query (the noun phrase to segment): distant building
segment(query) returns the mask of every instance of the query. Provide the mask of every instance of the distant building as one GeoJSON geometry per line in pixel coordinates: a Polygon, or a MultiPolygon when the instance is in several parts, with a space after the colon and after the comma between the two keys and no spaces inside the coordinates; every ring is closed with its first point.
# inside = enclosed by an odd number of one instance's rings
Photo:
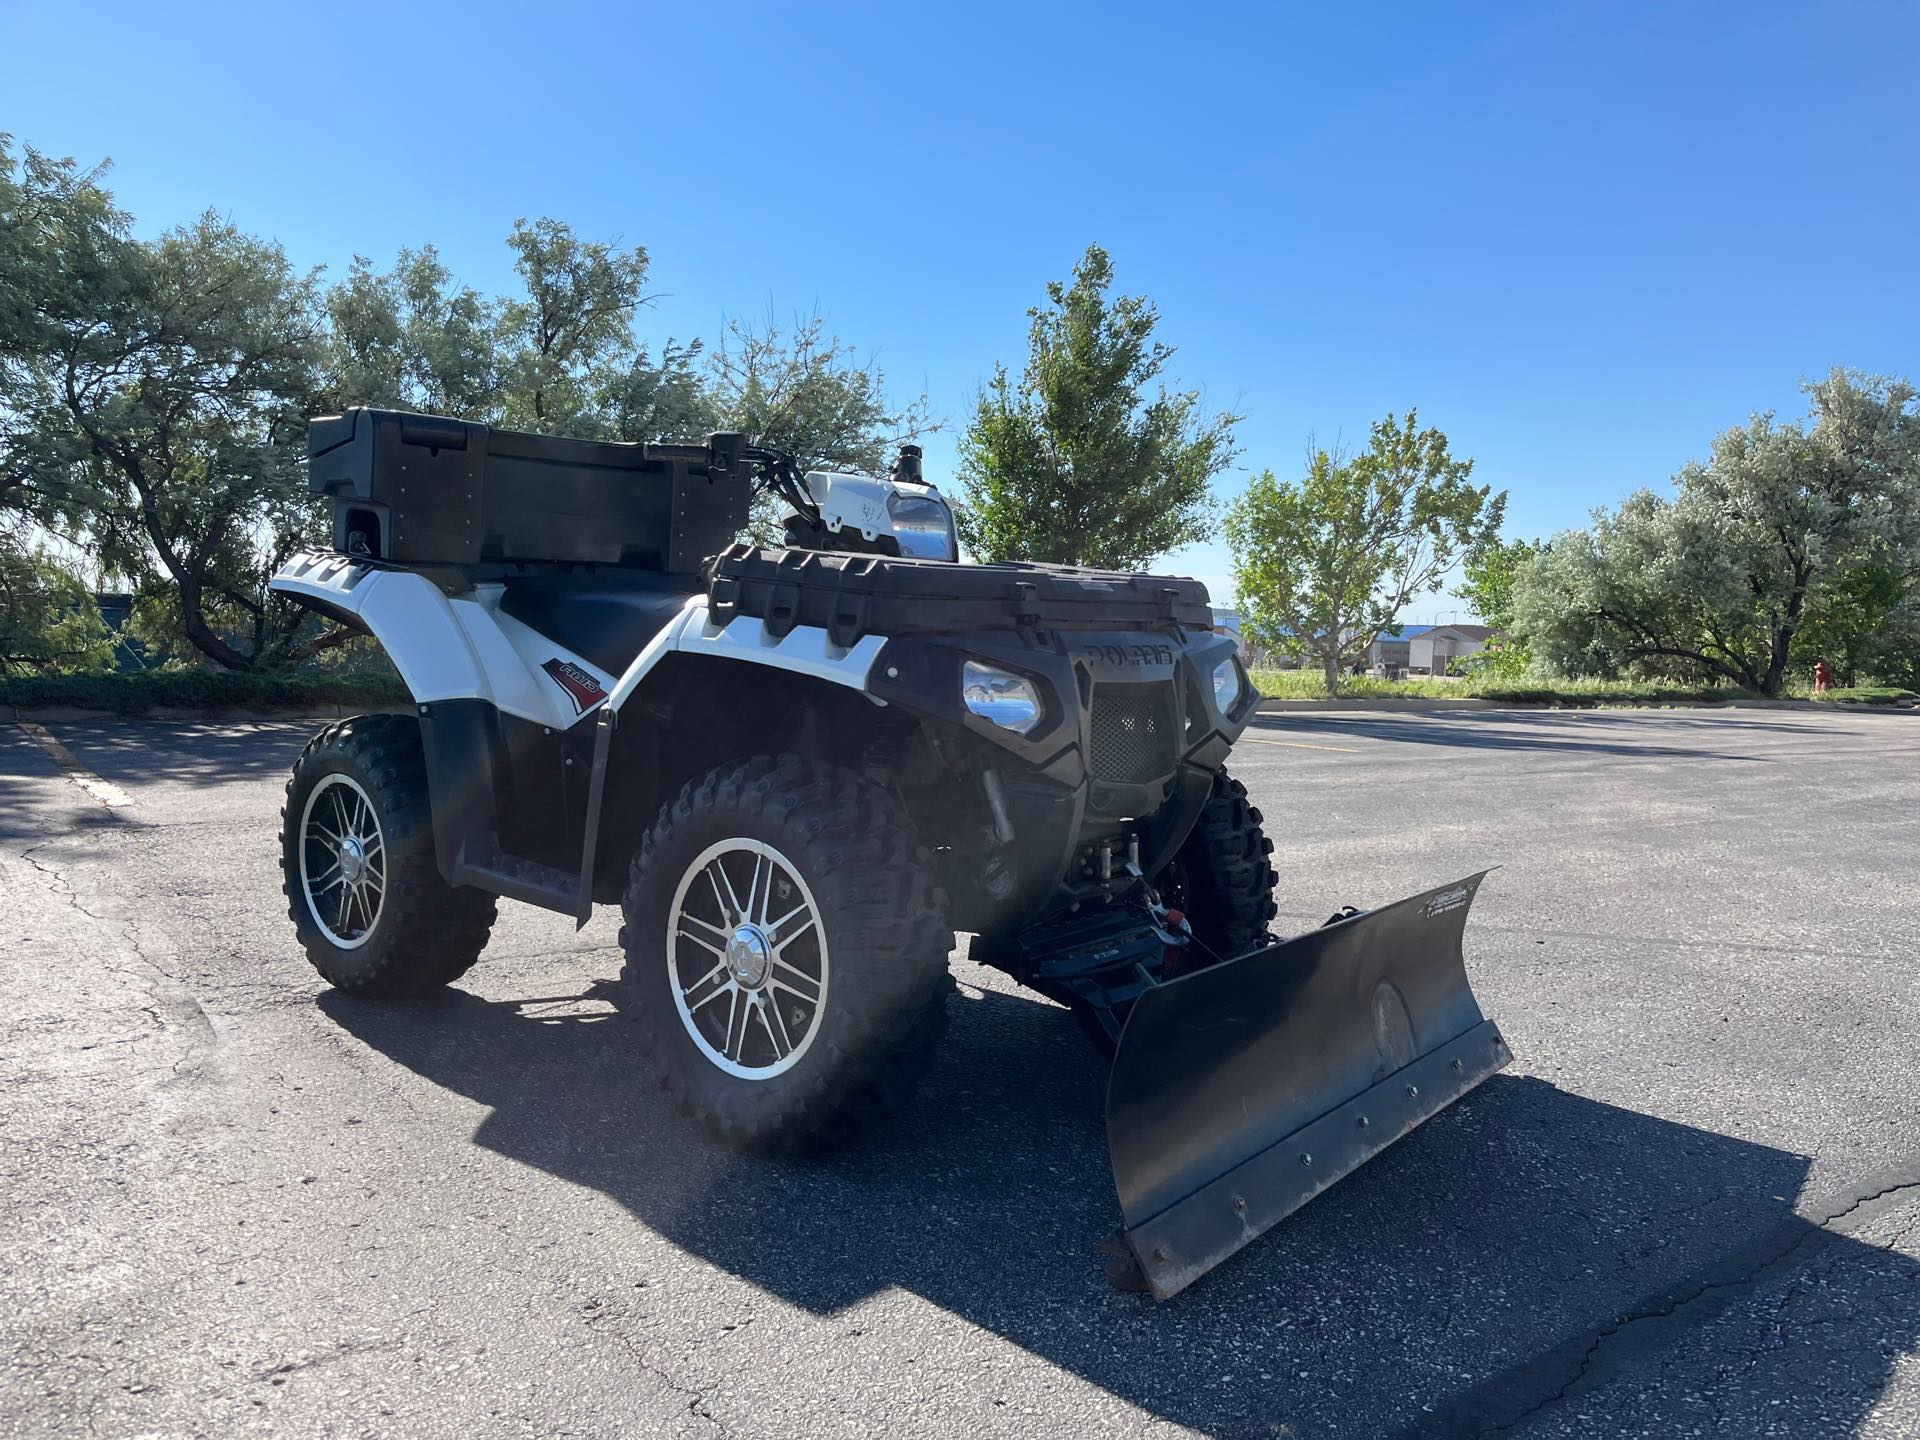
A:
{"type": "MultiPolygon", "coordinates": [[[[1431,625],[1405,624],[1376,638],[1353,668],[1394,678],[1409,675],[1446,675],[1451,660],[1483,650],[1492,631],[1487,626],[1468,624],[1431,625]]],[[[1268,655],[1244,635],[1239,612],[1230,608],[1212,607],[1213,632],[1234,637],[1248,666],[1295,669],[1307,661],[1281,650],[1268,655]]]]}
{"type": "Polygon", "coordinates": [[[1485,648],[1493,631],[1488,626],[1471,624],[1452,624],[1425,628],[1422,633],[1413,637],[1409,644],[1408,671],[1413,674],[1444,675],[1448,673],[1451,661],[1479,652],[1485,648]]]}
{"type": "Polygon", "coordinates": [[[1264,648],[1246,636],[1238,610],[1217,606],[1212,608],[1212,629],[1215,634],[1231,636],[1235,640],[1238,651],[1244,665],[1250,668],[1269,668],[1276,663],[1275,657],[1268,655],[1264,648]]]}
{"type": "Polygon", "coordinates": [[[1406,673],[1412,664],[1411,653],[1412,641],[1435,627],[1424,625],[1401,625],[1397,633],[1387,632],[1378,637],[1368,649],[1366,657],[1366,670],[1391,677],[1406,673]]]}

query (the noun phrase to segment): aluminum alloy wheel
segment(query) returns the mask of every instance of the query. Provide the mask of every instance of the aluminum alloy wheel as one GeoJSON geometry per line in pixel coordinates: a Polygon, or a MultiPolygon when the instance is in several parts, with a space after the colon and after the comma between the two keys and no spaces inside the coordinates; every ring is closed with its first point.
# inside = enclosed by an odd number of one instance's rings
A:
{"type": "Polygon", "coordinates": [[[719,1069],[738,1078],[759,1081],[784,1073],[800,1060],[818,1033],[828,985],[828,950],[816,900],[795,867],[775,847],[742,836],[711,845],[686,868],[669,908],[666,944],[668,979],[680,1019],[699,1050],[719,1069]]]}
{"type": "Polygon", "coordinates": [[[357,949],[370,938],[381,916],[388,876],[384,839],[373,802],[359,783],[342,772],[324,775],[309,793],[301,814],[299,840],[301,884],[310,915],[330,943],[343,949],[357,949]]]}

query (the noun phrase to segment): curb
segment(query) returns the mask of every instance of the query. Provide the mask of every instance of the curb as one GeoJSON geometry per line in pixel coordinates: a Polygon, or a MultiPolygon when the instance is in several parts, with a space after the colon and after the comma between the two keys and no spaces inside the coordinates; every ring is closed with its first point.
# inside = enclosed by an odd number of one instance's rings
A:
{"type": "Polygon", "coordinates": [[[1466,710],[1708,709],[1795,710],[1825,712],[1840,711],[1877,714],[1920,713],[1920,708],[1910,703],[1870,704],[1787,699],[1699,700],[1568,699],[1551,701],[1497,700],[1472,697],[1449,698],[1441,697],[1403,698],[1358,696],[1344,699],[1298,699],[1262,698],[1255,713],[1322,712],[1334,711],[1442,714],[1466,710]]]}
{"type": "MultiPolygon", "coordinates": [[[[1343,711],[1429,712],[1442,713],[1459,710],[1479,710],[1517,707],[1501,702],[1470,697],[1442,698],[1351,697],[1342,699],[1297,699],[1263,698],[1256,707],[1257,713],[1343,711]]],[[[1526,708],[1546,708],[1538,705],[1526,708]]]]}

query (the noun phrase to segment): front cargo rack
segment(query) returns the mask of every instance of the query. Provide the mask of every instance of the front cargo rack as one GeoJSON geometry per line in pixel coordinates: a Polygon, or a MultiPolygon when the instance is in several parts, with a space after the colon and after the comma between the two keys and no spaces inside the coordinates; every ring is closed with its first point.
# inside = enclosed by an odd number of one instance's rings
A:
{"type": "Polygon", "coordinates": [[[801,624],[826,629],[832,643],[848,647],[864,636],[1022,628],[1210,630],[1212,619],[1207,590],[1199,580],[1030,563],[965,564],[901,557],[764,548],[737,543],[714,561],[709,596],[713,620],[723,624],[739,615],[759,618],[776,637],[801,624]]]}

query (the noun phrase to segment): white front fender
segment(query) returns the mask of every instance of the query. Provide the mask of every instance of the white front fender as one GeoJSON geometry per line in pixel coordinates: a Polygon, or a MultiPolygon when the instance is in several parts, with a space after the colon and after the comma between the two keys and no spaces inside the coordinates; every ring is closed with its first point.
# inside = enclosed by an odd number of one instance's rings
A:
{"type": "Polygon", "coordinates": [[[882,635],[865,635],[851,646],[836,645],[821,626],[796,625],[777,635],[757,617],[737,616],[724,624],[713,623],[706,597],[695,597],[640,653],[613,687],[610,705],[617,712],[668,653],[696,654],[803,675],[866,692],[871,670],[886,641],[882,635]]]}

